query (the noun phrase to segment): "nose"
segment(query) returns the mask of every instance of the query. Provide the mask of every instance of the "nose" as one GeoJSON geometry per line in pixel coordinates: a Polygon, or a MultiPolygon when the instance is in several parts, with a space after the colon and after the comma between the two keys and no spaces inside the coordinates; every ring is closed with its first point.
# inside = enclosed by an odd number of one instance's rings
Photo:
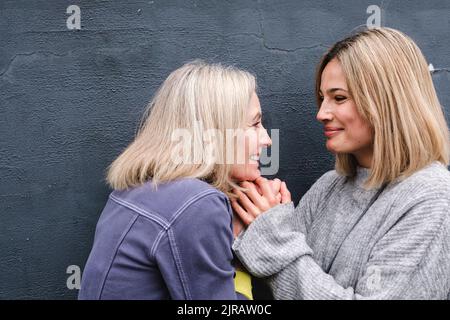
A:
{"type": "Polygon", "coordinates": [[[323,122],[330,121],[333,119],[333,115],[330,110],[324,102],[323,101],[316,116],[316,118],[319,122],[323,122]]]}
{"type": "Polygon", "coordinates": [[[260,145],[264,146],[262,147],[267,147],[272,145],[272,141],[266,129],[266,128],[263,127],[263,130],[259,131],[261,132],[260,141],[260,145]]]}

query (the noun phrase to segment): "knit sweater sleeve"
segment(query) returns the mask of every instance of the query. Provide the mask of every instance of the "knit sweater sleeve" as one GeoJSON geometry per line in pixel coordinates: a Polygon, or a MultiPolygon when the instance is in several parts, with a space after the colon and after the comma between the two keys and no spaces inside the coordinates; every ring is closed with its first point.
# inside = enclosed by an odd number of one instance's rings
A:
{"type": "Polygon", "coordinates": [[[449,219],[450,203],[448,197],[432,197],[428,195],[414,200],[413,204],[397,208],[402,211],[401,219],[380,238],[371,252],[368,260],[354,287],[344,288],[330,275],[323,271],[313,258],[313,252],[306,242],[304,234],[299,230],[294,217],[301,215],[308,209],[308,204],[301,201],[296,209],[290,204],[276,206],[256,219],[249,227],[234,243],[233,248],[239,258],[251,273],[260,277],[266,277],[276,299],[431,299],[448,295],[450,288],[450,245],[449,219]]]}
{"type": "Polygon", "coordinates": [[[255,276],[262,277],[276,272],[286,267],[295,260],[298,256],[311,251],[307,246],[301,249],[296,246],[300,238],[303,243],[305,236],[308,232],[321,195],[323,196],[326,191],[324,186],[329,186],[336,180],[337,174],[333,171],[329,171],[319,178],[301,199],[296,209],[292,202],[276,206],[261,215],[243,232],[234,240],[233,249],[240,259],[243,262],[247,261],[252,267],[247,269],[252,272],[255,276]],[[249,251],[253,250],[254,241],[263,241],[258,247],[258,252],[248,254],[249,251]],[[293,246],[300,251],[292,250],[293,246]],[[264,234],[266,230],[270,231],[266,234],[264,234]]]}

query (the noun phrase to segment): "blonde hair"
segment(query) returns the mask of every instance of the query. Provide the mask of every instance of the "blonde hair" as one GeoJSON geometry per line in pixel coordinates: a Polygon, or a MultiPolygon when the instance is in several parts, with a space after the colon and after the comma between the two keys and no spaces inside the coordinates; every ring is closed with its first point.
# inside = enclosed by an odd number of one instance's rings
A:
{"type": "MultiPolygon", "coordinates": [[[[349,90],[360,114],[372,127],[374,133],[373,156],[370,175],[365,184],[366,188],[376,187],[399,178],[405,178],[434,161],[438,161],[447,166],[449,162],[449,133],[446,121],[434,87],[426,61],[418,46],[407,36],[396,30],[388,28],[376,28],[361,31],[335,44],[323,57],[318,67],[316,75],[316,94],[318,106],[320,107],[320,95],[321,76],[325,67],[332,59],[337,58],[343,69],[349,90]]],[[[341,153],[336,155],[335,167],[338,173],[352,177],[356,175],[357,161],[352,154],[341,153]]]]}
{"type": "Polygon", "coordinates": [[[225,130],[243,128],[245,124],[245,116],[253,93],[256,89],[256,81],[253,75],[235,67],[218,64],[209,64],[199,60],[195,60],[184,65],[171,73],[158,90],[147,108],[134,141],[128,146],[108,168],[107,181],[113,189],[124,189],[139,185],[151,179],[155,186],[160,183],[167,182],[180,178],[198,178],[206,181],[216,188],[230,196],[231,189],[237,186],[230,177],[231,165],[225,161],[225,146],[223,140],[215,139],[212,145],[214,152],[209,152],[200,130],[216,129],[225,136],[225,130]],[[177,129],[187,130],[194,133],[191,142],[192,158],[202,160],[198,163],[179,163],[173,160],[173,155],[178,153],[183,146],[173,139],[173,134],[177,129]],[[195,125],[201,123],[201,127],[195,125]]]}

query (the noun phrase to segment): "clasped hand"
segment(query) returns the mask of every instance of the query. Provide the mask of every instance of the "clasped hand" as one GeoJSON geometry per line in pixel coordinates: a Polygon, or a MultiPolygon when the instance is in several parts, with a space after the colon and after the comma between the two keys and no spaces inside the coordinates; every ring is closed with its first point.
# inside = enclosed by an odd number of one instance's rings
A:
{"type": "Polygon", "coordinates": [[[232,207],[234,212],[233,219],[233,232],[235,237],[239,235],[239,233],[256,219],[260,215],[271,208],[278,205],[291,202],[291,195],[287,187],[285,182],[278,179],[271,180],[261,177],[252,182],[246,181],[240,183],[240,186],[246,190],[242,191],[234,188],[233,193],[238,197],[231,200],[232,207]]]}

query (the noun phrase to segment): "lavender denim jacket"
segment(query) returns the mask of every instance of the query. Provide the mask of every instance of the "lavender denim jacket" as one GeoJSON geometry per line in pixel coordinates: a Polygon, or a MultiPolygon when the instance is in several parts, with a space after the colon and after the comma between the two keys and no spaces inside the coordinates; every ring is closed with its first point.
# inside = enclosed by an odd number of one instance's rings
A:
{"type": "Polygon", "coordinates": [[[93,246],[83,272],[81,287],[78,298],[85,299],[243,299],[242,295],[235,293],[233,276],[234,270],[232,263],[233,255],[231,247],[233,239],[232,228],[232,213],[228,199],[224,194],[203,181],[196,179],[182,179],[159,185],[156,191],[149,181],[141,186],[123,191],[112,191],[97,224],[93,246]]]}

